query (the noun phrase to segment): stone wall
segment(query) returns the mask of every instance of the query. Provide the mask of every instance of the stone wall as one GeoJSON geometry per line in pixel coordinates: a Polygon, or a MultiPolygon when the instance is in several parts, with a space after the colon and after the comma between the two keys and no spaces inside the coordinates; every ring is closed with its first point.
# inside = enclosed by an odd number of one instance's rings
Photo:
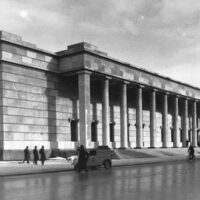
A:
{"type": "MultiPolygon", "coordinates": [[[[23,150],[28,145],[30,149],[33,149],[35,145],[39,146],[44,145],[46,149],[58,148],[65,149],[75,148],[75,142],[71,142],[70,127],[69,118],[73,118],[75,114],[77,114],[77,95],[77,85],[72,80],[68,81],[57,75],[48,72],[35,70],[28,68],[11,64],[2,64],[1,70],[2,76],[2,86],[1,84],[3,111],[3,123],[2,127],[4,132],[3,136],[4,140],[4,150],[14,151],[23,150]]],[[[5,153],[6,156],[10,155],[5,153]]],[[[9,159],[8,157],[3,159],[9,159]]]]}
{"type": "Polygon", "coordinates": [[[43,53],[32,50],[26,49],[28,48],[15,46],[12,44],[6,43],[2,43],[2,47],[1,45],[2,51],[2,58],[3,60],[12,62],[18,64],[36,68],[44,70],[53,71],[58,71],[58,68],[57,61],[52,55],[44,54],[43,53]]]}

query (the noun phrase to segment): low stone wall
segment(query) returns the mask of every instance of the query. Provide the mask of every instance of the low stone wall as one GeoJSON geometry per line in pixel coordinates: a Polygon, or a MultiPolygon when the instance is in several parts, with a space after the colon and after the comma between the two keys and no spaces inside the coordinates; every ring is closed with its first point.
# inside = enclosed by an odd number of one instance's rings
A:
{"type": "MultiPolygon", "coordinates": [[[[0,160],[9,161],[22,161],[24,158],[24,151],[22,150],[6,150],[2,151],[1,149],[0,154],[0,160]]],[[[77,155],[76,150],[67,150],[54,149],[50,150],[45,150],[46,155],[47,159],[50,158],[56,157],[60,157],[67,158],[72,155],[77,155]]],[[[30,159],[33,160],[33,151],[31,148],[30,153],[30,159]]],[[[39,152],[39,149],[38,150],[39,152]]]]}

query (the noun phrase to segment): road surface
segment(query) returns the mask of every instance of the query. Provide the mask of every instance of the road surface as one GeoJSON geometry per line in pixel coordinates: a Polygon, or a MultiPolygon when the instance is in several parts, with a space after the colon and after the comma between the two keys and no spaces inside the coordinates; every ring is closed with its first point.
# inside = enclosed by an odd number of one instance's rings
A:
{"type": "Polygon", "coordinates": [[[0,199],[3,200],[124,200],[180,200],[200,200],[200,161],[190,162],[185,161],[177,163],[163,163],[159,164],[137,165],[129,167],[116,167],[110,170],[106,170],[103,168],[96,170],[90,171],[87,173],[83,172],[79,174],[74,171],[68,172],[22,176],[10,177],[5,177],[0,179],[0,199]]]}

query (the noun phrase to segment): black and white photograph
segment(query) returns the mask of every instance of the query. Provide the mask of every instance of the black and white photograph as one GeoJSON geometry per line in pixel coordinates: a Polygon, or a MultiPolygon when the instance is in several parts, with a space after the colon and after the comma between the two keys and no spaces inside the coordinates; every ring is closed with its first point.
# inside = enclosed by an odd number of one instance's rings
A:
{"type": "Polygon", "coordinates": [[[8,0],[0,0],[0,200],[139,200],[200,200],[200,77],[200,0],[194,0],[8,0]]]}

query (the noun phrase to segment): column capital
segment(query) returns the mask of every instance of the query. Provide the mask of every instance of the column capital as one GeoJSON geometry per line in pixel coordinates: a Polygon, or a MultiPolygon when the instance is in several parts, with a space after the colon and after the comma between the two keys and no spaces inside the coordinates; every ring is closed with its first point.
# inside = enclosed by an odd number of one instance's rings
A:
{"type": "Polygon", "coordinates": [[[188,101],[190,99],[187,97],[183,97],[184,100],[188,101]]]}
{"type": "Polygon", "coordinates": [[[158,89],[154,88],[152,88],[152,91],[157,92],[158,92],[158,89]]]}
{"type": "Polygon", "coordinates": [[[176,94],[172,95],[176,98],[180,98],[180,95],[176,94]]]}
{"type": "Polygon", "coordinates": [[[127,85],[131,83],[128,81],[122,81],[122,83],[127,85]]]}
{"type": "Polygon", "coordinates": [[[197,103],[197,100],[196,99],[192,99],[188,98],[188,102],[189,101],[192,103],[197,103]]]}
{"type": "Polygon", "coordinates": [[[78,76],[80,74],[86,74],[91,75],[93,73],[90,71],[86,70],[82,70],[77,72],[78,76]]]}
{"type": "Polygon", "coordinates": [[[152,92],[158,92],[158,89],[154,88],[150,88],[149,91],[152,92]]]}
{"type": "Polygon", "coordinates": [[[141,87],[141,89],[145,87],[144,86],[139,84],[140,85],[136,85],[136,86],[139,90],[141,87]]]}
{"type": "Polygon", "coordinates": [[[105,76],[102,78],[105,80],[111,80],[112,78],[113,77],[105,76]]]}
{"type": "Polygon", "coordinates": [[[167,97],[170,93],[166,91],[163,91],[163,95],[167,95],[167,97]]]}
{"type": "Polygon", "coordinates": [[[187,100],[193,103],[195,103],[199,101],[196,99],[191,98],[187,97],[187,100]]]}

